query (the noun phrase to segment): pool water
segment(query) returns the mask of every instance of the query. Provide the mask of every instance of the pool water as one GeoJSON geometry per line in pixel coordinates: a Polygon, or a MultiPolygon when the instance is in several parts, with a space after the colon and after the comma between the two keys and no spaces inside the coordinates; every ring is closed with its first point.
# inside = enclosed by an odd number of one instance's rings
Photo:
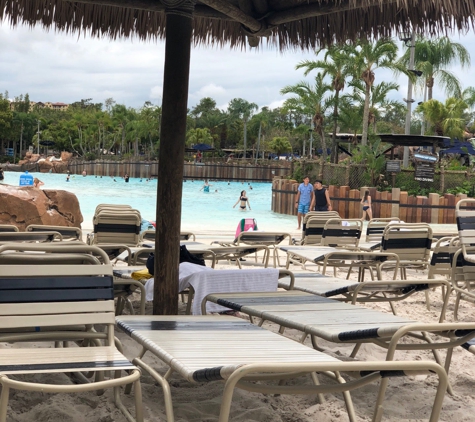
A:
{"type": "MultiPolygon", "coordinates": [[[[271,202],[272,198],[271,183],[248,183],[220,181],[210,181],[210,193],[201,190],[204,180],[189,180],[183,183],[182,214],[181,231],[191,231],[199,233],[218,232],[234,233],[237,226],[242,218],[256,218],[259,230],[295,232],[297,224],[297,217],[279,214],[271,212],[271,202]],[[245,189],[252,211],[241,211],[238,204],[233,210],[233,206],[239,198],[241,190],[245,189]]],[[[156,210],[156,202],[157,180],[146,181],[146,179],[131,178],[128,184],[121,178],[72,175],[67,183],[65,174],[31,173],[33,177],[37,177],[44,182],[42,189],[55,189],[66,190],[75,194],[78,198],[84,219],[82,229],[91,229],[94,210],[99,203],[127,204],[139,210],[143,218],[147,220],[155,220],[156,210]]],[[[3,183],[18,186],[21,173],[13,172],[5,172],[5,179],[3,183]]]]}

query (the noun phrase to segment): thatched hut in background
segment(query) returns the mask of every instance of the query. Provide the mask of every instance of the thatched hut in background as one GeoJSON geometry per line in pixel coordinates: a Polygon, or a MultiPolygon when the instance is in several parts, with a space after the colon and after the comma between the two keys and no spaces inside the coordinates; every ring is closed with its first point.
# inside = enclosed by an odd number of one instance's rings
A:
{"type": "Polygon", "coordinates": [[[190,51],[191,43],[200,44],[228,45],[239,48],[259,46],[261,39],[281,50],[292,48],[313,49],[348,40],[387,37],[404,30],[427,35],[447,34],[453,31],[467,31],[473,27],[475,15],[475,2],[471,0],[198,0],[84,0],[80,1],[60,0],[0,0],[0,17],[13,26],[23,24],[72,33],[86,33],[92,36],[116,38],[137,36],[141,39],[166,38],[165,64],[157,200],[156,276],[161,282],[155,284],[154,313],[173,314],[177,312],[178,293],[177,288],[183,166],[185,139],[190,51]]]}

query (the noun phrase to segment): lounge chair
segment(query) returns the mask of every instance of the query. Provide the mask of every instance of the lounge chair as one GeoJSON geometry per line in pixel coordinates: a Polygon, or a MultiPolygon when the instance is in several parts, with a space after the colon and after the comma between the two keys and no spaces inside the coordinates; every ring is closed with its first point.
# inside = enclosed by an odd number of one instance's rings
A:
{"type": "MultiPolygon", "coordinates": [[[[309,335],[316,350],[323,350],[318,343],[318,339],[336,343],[345,343],[356,344],[349,357],[355,357],[361,345],[365,343],[371,343],[387,349],[386,360],[394,360],[395,350],[429,350],[433,353],[435,360],[449,370],[453,349],[475,338],[475,322],[455,323],[438,322],[434,323],[424,323],[371,309],[353,305],[294,290],[286,291],[255,293],[231,293],[209,294],[202,303],[202,311],[207,301],[215,303],[236,311],[261,319],[260,324],[267,320],[280,325],[282,334],[285,328],[295,329],[303,333],[301,339],[302,343],[309,335]],[[444,364],[438,352],[441,348],[448,351],[444,364]],[[401,344],[400,340],[406,336],[413,340],[401,344]],[[435,334],[430,337],[428,333],[435,334]]],[[[450,386],[448,391],[452,394],[450,386]]]]}
{"type": "Polygon", "coordinates": [[[326,221],[330,219],[340,218],[339,214],[335,211],[328,212],[310,212],[305,216],[303,220],[302,233],[302,237],[300,241],[294,240],[294,244],[307,245],[312,245],[321,244],[321,237],[326,221]]]}
{"type": "Polygon", "coordinates": [[[12,225],[4,224],[0,224],[0,233],[5,232],[18,232],[19,230],[16,226],[12,225]]]}
{"type": "Polygon", "coordinates": [[[369,220],[366,231],[366,237],[365,242],[371,243],[372,242],[381,242],[383,236],[384,230],[389,223],[394,222],[400,222],[400,219],[397,217],[393,217],[389,218],[374,218],[369,220]]]}
{"type": "Polygon", "coordinates": [[[105,244],[118,244],[130,246],[138,246],[139,244],[142,220],[139,211],[133,210],[115,211],[111,212],[104,210],[94,216],[93,221],[94,226],[93,235],[88,243],[96,245],[105,244]]]}
{"type": "MultiPolygon", "coordinates": [[[[438,420],[447,383],[445,371],[437,364],[425,361],[413,362],[344,362],[269,331],[233,317],[225,316],[137,316],[135,317],[117,317],[117,326],[143,347],[141,354],[132,362],[149,373],[163,389],[167,422],[175,422],[172,398],[172,389],[167,378],[173,371],[192,384],[224,381],[223,394],[220,409],[219,422],[228,422],[234,388],[270,394],[315,394],[348,391],[385,376],[400,375],[409,375],[415,371],[433,371],[439,376],[439,384],[429,421],[434,422],[438,420]],[[142,358],[147,353],[153,353],[167,368],[167,373],[162,375],[142,358]],[[315,372],[322,373],[337,381],[328,385],[318,385],[315,372]],[[294,379],[302,376],[312,377],[314,384],[284,383],[285,379],[294,379]],[[356,380],[344,381],[339,372],[350,372],[357,376],[356,380]],[[273,380],[282,380],[278,383],[268,384],[273,380]]],[[[357,421],[349,393],[343,393],[350,421],[357,421]]],[[[379,398],[375,408],[375,417],[382,414],[383,397],[379,398]]]]}
{"type": "MultiPolygon", "coordinates": [[[[140,234],[140,238],[139,239],[140,243],[147,242],[154,242],[156,238],[156,231],[154,230],[145,230],[140,234]]],[[[190,232],[180,232],[180,241],[194,241],[196,240],[196,236],[194,233],[190,232]]]]}
{"type": "Polygon", "coordinates": [[[0,232],[0,245],[10,243],[17,243],[21,242],[28,243],[48,243],[58,241],[62,241],[62,236],[59,232],[55,231],[45,231],[43,232],[0,232]]]}
{"type": "Polygon", "coordinates": [[[418,292],[441,287],[444,293],[442,299],[444,304],[441,310],[442,315],[440,320],[445,320],[445,314],[450,294],[451,286],[448,280],[438,279],[426,279],[378,281],[359,282],[355,283],[345,279],[329,277],[317,273],[310,272],[306,273],[293,273],[293,285],[285,277],[279,280],[278,286],[287,290],[294,289],[300,291],[347,302],[354,304],[359,303],[384,302],[389,303],[393,314],[397,314],[393,302],[401,301],[418,292]]]}
{"type": "Polygon", "coordinates": [[[328,246],[346,248],[357,249],[361,235],[363,226],[361,219],[347,219],[343,220],[339,218],[337,219],[328,219],[325,224],[323,229],[321,241],[321,246],[328,246]]]}
{"type": "Polygon", "coordinates": [[[407,278],[406,269],[410,268],[415,269],[427,269],[429,265],[432,241],[432,228],[427,223],[390,223],[384,230],[380,251],[383,252],[389,252],[397,254],[399,258],[399,266],[402,280],[407,278]]]}
{"type": "Polygon", "coordinates": [[[26,227],[26,232],[50,232],[52,231],[60,233],[62,237],[62,240],[77,241],[82,241],[82,229],[75,227],[58,226],[44,225],[30,225],[26,227]]]}
{"type": "Polygon", "coordinates": [[[326,246],[279,246],[280,249],[287,253],[287,264],[286,268],[289,269],[291,263],[296,263],[303,266],[307,262],[312,262],[322,267],[321,273],[325,275],[328,266],[332,266],[345,267],[350,269],[356,266],[359,270],[358,275],[358,281],[364,281],[364,270],[375,268],[377,273],[377,278],[381,281],[383,267],[391,265],[394,269],[394,279],[396,275],[399,263],[399,258],[395,253],[375,251],[370,252],[357,250],[347,250],[326,246]]]}
{"type": "Polygon", "coordinates": [[[292,242],[291,234],[284,232],[250,231],[252,232],[241,232],[232,242],[220,241],[212,242],[225,246],[254,245],[265,245],[273,250],[273,261],[274,267],[280,266],[280,262],[277,247],[278,245],[287,241],[290,246],[292,242]]]}
{"type": "MultiPolygon", "coordinates": [[[[114,388],[114,402],[129,421],[143,421],[141,400],[140,371],[125,358],[116,348],[114,342],[114,311],[112,265],[58,265],[54,264],[38,265],[6,265],[1,266],[0,277],[0,328],[2,341],[16,342],[21,341],[58,341],[94,337],[104,340],[106,345],[93,347],[37,348],[24,348],[19,345],[14,348],[0,348],[0,382],[2,389],[0,400],[0,422],[6,422],[10,390],[37,391],[44,393],[72,393],[90,391],[100,391],[107,388],[114,388]],[[30,380],[17,379],[17,375],[33,374],[37,378],[40,374],[90,372],[95,374],[96,382],[75,385],[67,378],[55,384],[46,384],[34,378],[30,380]],[[119,387],[134,383],[135,391],[135,420],[120,400],[119,387]],[[70,327],[80,324],[92,326],[98,324],[106,329],[102,332],[71,332],[70,327]],[[111,371],[115,374],[111,379],[104,380],[104,376],[111,371]],[[120,378],[121,371],[131,372],[120,378]]],[[[40,252],[40,245],[30,245],[32,251],[40,252]]],[[[12,245],[0,246],[0,252],[4,252],[12,245]]],[[[29,260],[26,253],[24,260],[29,260]]]]}

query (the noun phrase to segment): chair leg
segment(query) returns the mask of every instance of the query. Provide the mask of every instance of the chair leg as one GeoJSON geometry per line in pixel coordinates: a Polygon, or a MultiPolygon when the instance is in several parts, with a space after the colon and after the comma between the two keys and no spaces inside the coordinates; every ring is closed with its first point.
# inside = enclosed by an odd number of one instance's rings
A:
{"type": "MultiPolygon", "coordinates": [[[[342,392],[346,407],[349,419],[350,422],[356,422],[357,420],[353,404],[350,393],[349,391],[344,391],[342,392]]],[[[335,376],[338,383],[343,384],[346,382],[339,372],[334,372],[335,376]]]]}
{"type": "Polygon", "coordinates": [[[7,411],[9,399],[9,388],[3,384],[2,385],[2,389],[0,397],[0,422],[7,422],[7,411]]]}
{"type": "MultiPolygon", "coordinates": [[[[318,380],[318,375],[314,372],[312,372],[311,375],[312,380],[315,385],[320,385],[319,378],[318,380]]],[[[322,393],[318,393],[317,396],[317,402],[320,404],[322,404],[326,402],[326,400],[323,394],[322,393]]]]}

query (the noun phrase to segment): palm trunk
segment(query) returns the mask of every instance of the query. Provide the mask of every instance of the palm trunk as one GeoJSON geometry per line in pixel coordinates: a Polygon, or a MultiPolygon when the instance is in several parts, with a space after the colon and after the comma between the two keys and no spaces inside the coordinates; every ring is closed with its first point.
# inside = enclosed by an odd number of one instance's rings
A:
{"type": "Polygon", "coordinates": [[[247,122],[248,121],[244,120],[244,135],[244,157],[242,158],[246,159],[247,157],[246,150],[247,152],[247,122]]]}
{"type": "Polygon", "coordinates": [[[361,144],[363,145],[367,145],[368,136],[369,118],[370,93],[371,89],[371,85],[367,84],[366,83],[365,98],[364,108],[363,121],[362,139],[361,144]]]}
{"type": "Polygon", "coordinates": [[[331,162],[334,163],[338,163],[338,154],[336,136],[337,129],[338,123],[338,109],[339,91],[336,91],[334,100],[335,102],[333,114],[333,124],[332,141],[331,158],[331,162]]]}

